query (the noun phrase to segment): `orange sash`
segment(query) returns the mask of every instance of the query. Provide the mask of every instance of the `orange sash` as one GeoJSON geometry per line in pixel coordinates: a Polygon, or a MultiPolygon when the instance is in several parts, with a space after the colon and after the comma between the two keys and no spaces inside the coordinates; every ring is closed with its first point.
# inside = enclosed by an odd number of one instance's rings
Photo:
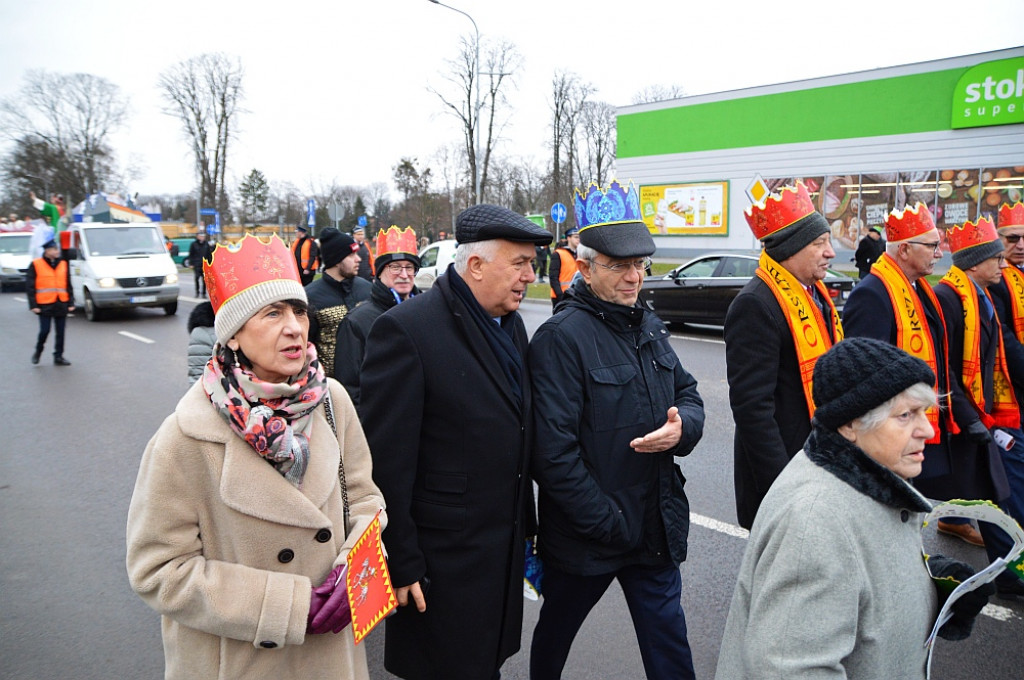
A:
{"type": "Polygon", "coordinates": [[[1011,303],[1011,313],[1014,333],[1019,342],[1024,343],[1024,273],[1012,264],[1002,270],[1003,279],[1008,289],[1011,303]]]}
{"type": "MultiPolygon", "coordinates": [[[[886,252],[872,266],[871,273],[879,278],[887,290],[894,313],[897,332],[895,345],[909,354],[925,361],[936,375],[935,389],[939,402],[927,410],[926,414],[935,433],[927,443],[931,444],[940,443],[940,405],[944,412],[948,432],[955,434],[960,431],[952,417],[950,393],[941,393],[934,339],[929,328],[923,304],[914,287],[893,259],[886,252]]],[[[922,281],[921,290],[928,298],[941,319],[942,313],[939,303],[927,281],[922,281]]],[[[945,373],[945,384],[949,385],[948,362],[944,362],[941,368],[945,373]]],[[[948,356],[943,320],[941,336],[944,346],[944,356],[948,356]]]]}
{"type": "Polygon", "coordinates": [[[820,309],[811,299],[807,291],[797,278],[762,251],[756,275],[764,281],[775,296],[788,323],[796,351],[805,397],[811,418],[815,412],[812,391],[813,370],[817,359],[833,345],[829,332],[830,328],[836,343],[843,339],[843,333],[839,316],[823,283],[819,280],[814,284],[822,299],[827,302],[830,312],[830,325],[826,325],[826,321],[820,309]]]}
{"type": "MultiPolygon", "coordinates": [[[[996,325],[996,334],[998,341],[993,380],[993,401],[991,413],[986,413],[980,355],[981,323],[977,288],[965,273],[954,265],[940,281],[954,290],[960,298],[964,309],[963,382],[967,395],[973,403],[983,423],[988,427],[998,426],[1015,428],[1020,426],[1020,415],[1005,360],[1005,352],[998,318],[992,319],[996,325]]],[[[986,289],[985,294],[991,305],[991,299],[986,289]]]]}

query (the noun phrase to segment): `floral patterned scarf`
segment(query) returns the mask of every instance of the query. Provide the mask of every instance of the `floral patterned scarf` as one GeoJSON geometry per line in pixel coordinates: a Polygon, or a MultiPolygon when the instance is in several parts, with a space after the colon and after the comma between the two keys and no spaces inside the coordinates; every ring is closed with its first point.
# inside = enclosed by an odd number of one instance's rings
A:
{"type": "Polygon", "coordinates": [[[324,372],[317,357],[314,345],[308,342],[306,352],[306,365],[298,378],[286,383],[270,383],[259,379],[248,369],[234,364],[227,372],[220,352],[215,353],[206,366],[203,377],[203,387],[213,404],[235,432],[272,465],[294,486],[300,487],[308,463],[309,453],[309,435],[313,412],[323,400],[328,389],[324,372]]]}

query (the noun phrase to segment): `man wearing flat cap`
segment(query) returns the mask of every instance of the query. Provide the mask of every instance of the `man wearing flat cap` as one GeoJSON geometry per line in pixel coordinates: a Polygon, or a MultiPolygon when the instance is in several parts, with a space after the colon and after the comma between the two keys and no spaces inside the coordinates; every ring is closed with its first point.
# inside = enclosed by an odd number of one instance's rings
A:
{"type": "Polygon", "coordinates": [[[494,205],[474,205],[456,218],[456,260],[429,290],[383,313],[371,327],[361,374],[360,415],[374,459],[374,477],[388,501],[389,524],[383,535],[390,572],[400,607],[385,623],[385,666],[393,675],[414,680],[488,680],[499,677],[501,664],[520,648],[522,613],[525,538],[533,533],[533,498],[529,462],[531,392],[524,363],[528,337],[517,310],[535,276],[532,266],[536,245],[550,243],[551,235],[521,215],[494,205]]]}
{"type": "Polygon", "coordinates": [[[686,558],[689,511],[681,474],[673,458],[689,454],[702,436],[704,409],[694,379],[681,365],[662,321],[636,303],[655,244],[641,218],[635,188],[614,182],[606,190],[592,184],[585,196],[577,190],[575,211],[581,239],[575,254],[581,277],[568,288],[556,314],[539,328],[531,341],[528,361],[534,404],[532,471],[540,489],[538,549],[545,568],[542,589],[544,602],[531,644],[531,680],[559,679],[577,631],[613,580],[618,580],[629,607],[648,679],[693,679],[694,673],[682,607],[679,564],[686,558]]]}
{"type": "Polygon", "coordinates": [[[756,274],[731,303],[725,321],[726,360],[730,402],[735,422],[734,449],[734,479],[738,523],[745,528],[751,528],[760,502],[779,473],[802,447],[809,433],[814,407],[812,395],[812,374],[816,359],[842,338],[842,326],[826,289],[821,282],[835,253],[831,245],[829,224],[816,210],[804,184],[798,183],[748,208],[745,216],[754,234],[764,245],[756,274]]]}
{"type": "Polygon", "coordinates": [[[334,375],[334,364],[337,330],[342,319],[362,301],[369,299],[372,287],[369,282],[357,276],[360,260],[357,243],[350,235],[333,228],[326,228],[320,234],[320,254],[324,268],[322,277],[305,286],[310,308],[310,327],[309,338],[316,346],[319,359],[327,375],[334,375]]]}

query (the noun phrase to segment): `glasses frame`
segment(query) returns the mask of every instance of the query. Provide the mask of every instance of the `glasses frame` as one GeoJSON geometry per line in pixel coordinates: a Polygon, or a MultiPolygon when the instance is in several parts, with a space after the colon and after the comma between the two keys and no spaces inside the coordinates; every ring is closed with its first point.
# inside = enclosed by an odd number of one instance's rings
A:
{"type": "Polygon", "coordinates": [[[403,272],[408,272],[413,275],[417,272],[415,266],[411,264],[401,265],[398,263],[389,263],[384,266],[384,268],[394,274],[399,274],[403,272]]]}
{"type": "Polygon", "coordinates": [[[591,264],[599,266],[617,275],[622,275],[626,273],[630,267],[636,271],[646,273],[646,270],[650,268],[652,261],[650,257],[645,257],[641,259],[626,263],[622,262],[611,265],[604,264],[592,259],[590,260],[591,264]]]}
{"type": "Polygon", "coordinates": [[[908,245],[909,244],[919,245],[928,247],[932,249],[934,253],[939,253],[941,249],[942,241],[940,240],[933,243],[929,243],[914,241],[907,241],[908,245]]]}

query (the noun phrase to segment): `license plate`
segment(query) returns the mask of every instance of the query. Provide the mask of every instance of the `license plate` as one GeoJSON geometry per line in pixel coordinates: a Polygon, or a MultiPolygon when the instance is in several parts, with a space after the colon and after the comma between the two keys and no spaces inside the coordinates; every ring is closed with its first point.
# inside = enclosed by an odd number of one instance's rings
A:
{"type": "Polygon", "coordinates": [[[137,304],[154,302],[158,299],[155,295],[146,295],[144,296],[134,296],[130,297],[129,301],[134,304],[137,304]]]}

